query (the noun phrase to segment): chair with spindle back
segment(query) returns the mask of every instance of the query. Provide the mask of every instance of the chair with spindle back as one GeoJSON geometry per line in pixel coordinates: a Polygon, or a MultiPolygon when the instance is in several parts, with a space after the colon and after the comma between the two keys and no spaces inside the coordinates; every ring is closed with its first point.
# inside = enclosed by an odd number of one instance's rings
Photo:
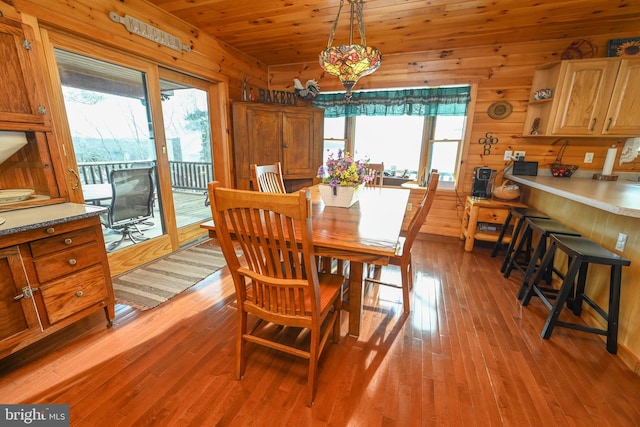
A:
{"type": "Polygon", "coordinates": [[[281,162],[276,162],[278,163],[267,165],[250,164],[251,174],[251,179],[253,190],[262,192],[279,193],[286,193],[281,166],[281,162]]]}
{"type": "Polygon", "coordinates": [[[372,176],[372,179],[367,185],[380,188],[383,186],[384,172],[384,163],[379,163],[375,164],[370,162],[365,169],[365,175],[372,176]]]}
{"type": "Polygon", "coordinates": [[[410,311],[410,291],[413,285],[413,270],[411,254],[413,244],[418,234],[421,227],[424,223],[434,200],[439,181],[439,174],[437,170],[433,170],[430,175],[427,190],[419,205],[416,213],[409,224],[406,235],[401,237],[398,243],[398,248],[395,256],[390,258],[389,263],[400,267],[401,280],[401,284],[384,282],[379,279],[379,267],[375,269],[373,277],[367,277],[365,281],[383,285],[401,288],[403,292],[403,306],[405,314],[410,311]]]}
{"type": "Polygon", "coordinates": [[[246,343],[251,342],[285,352],[308,360],[307,403],[310,407],[315,396],[318,360],[330,336],[334,342],[339,342],[340,330],[341,290],[344,277],[339,275],[319,273],[316,266],[312,237],[311,201],[309,189],[304,189],[292,194],[280,194],[228,189],[220,187],[220,182],[213,182],[208,185],[212,214],[218,238],[233,279],[237,300],[238,326],[236,346],[237,352],[236,374],[239,380],[244,375],[247,356],[246,343]],[[269,324],[293,328],[303,328],[311,332],[300,331],[295,333],[295,342],[306,335],[311,342],[304,348],[287,341],[278,340],[270,332],[269,324]],[[239,243],[243,258],[241,263],[231,236],[239,243]],[[258,321],[254,327],[248,328],[248,315],[257,317],[258,321]]]}

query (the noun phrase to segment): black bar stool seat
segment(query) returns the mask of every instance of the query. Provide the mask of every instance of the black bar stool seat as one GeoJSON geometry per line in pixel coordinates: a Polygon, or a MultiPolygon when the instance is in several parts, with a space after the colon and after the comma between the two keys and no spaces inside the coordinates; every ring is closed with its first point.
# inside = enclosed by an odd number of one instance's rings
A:
{"type": "Polygon", "coordinates": [[[551,234],[550,239],[550,245],[535,276],[525,291],[520,305],[527,306],[534,293],[538,295],[547,307],[551,310],[541,334],[544,339],[549,339],[555,326],[564,327],[607,336],[606,348],[609,353],[616,354],[617,350],[618,324],[622,266],[629,266],[631,261],[606,249],[589,239],[576,236],[551,234]],[[609,297],[608,312],[606,312],[584,293],[588,268],[589,264],[611,265],[609,289],[609,297]],[[544,272],[551,264],[556,250],[560,250],[567,254],[571,261],[553,305],[538,286],[544,272]],[[607,330],[557,320],[566,301],[576,316],[580,316],[583,301],[592,307],[607,323],[607,330]],[[574,290],[573,300],[568,300],[574,290]],[[575,286],[576,274],[579,278],[575,286]]]}
{"type": "MultiPolygon", "coordinates": [[[[516,219],[516,224],[513,231],[510,243],[507,247],[500,271],[504,273],[511,257],[512,256],[519,257],[519,253],[514,254],[514,249],[519,238],[525,221],[528,218],[534,218],[549,219],[550,217],[543,213],[533,208],[528,208],[510,207],[506,218],[492,252],[491,257],[495,257],[503,245],[502,241],[506,232],[511,224],[512,219],[516,219]]],[[[525,259],[527,262],[530,255],[530,241],[525,246],[525,259]]]]}
{"type": "MultiPolygon", "coordinates": [[[[546,251],[548,237],[552,234],[557,234],[579,236],[581,234],[552,219],[530,218],[526,218],[522,237],[518,243],[513,255],[520,253],[527,242],[532,242],[534,233],[538,235],[538,240],[533,246],[535,249],[526,267],[518,263],[514,255],[512,256],[504,272],[504,277],[508,278],[514,267],[520,270],[524,275],[518,294],[518,299],[521,299],[531,278],[538,267],[538,263],[542,258],[546,251]]],[[[545,274],[546,282],[550,284],[554,272],[561,277],[563,277],[561,273],[553,268],[553,264],[550,264],[550,268],[545,270],[545,274]]]]}

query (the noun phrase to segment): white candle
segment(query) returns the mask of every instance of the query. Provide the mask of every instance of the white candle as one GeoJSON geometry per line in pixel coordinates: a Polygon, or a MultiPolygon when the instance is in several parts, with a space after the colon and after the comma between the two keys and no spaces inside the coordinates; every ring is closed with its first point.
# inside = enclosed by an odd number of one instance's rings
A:
{"type": "Polygon", "coordinates": [[[602,173],[602,175],[611,175],[615,159],[617,152],[617,148],[609,148],[606,156],[602,173]]]}

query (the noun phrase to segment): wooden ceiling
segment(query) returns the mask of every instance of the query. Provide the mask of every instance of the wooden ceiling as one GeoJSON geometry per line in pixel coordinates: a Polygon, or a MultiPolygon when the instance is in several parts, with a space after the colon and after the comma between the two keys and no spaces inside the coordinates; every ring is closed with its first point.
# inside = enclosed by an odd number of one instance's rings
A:
{"type": "MultiPolygon", "coordinates": [[[[637,30],[640,38],[640,0],[635,0],[365,0],[364,16],[367,44],[378,48],[384,55],[431,50],[449,50],[466,47],[499,45],[549,39],[587,39],[591,36],[637,30]]],[[[316,61],[320,51],[326,47],[333,22],[337,13],[340,0],[147,0],[202,31],[268,65],[278,65],[316,61]]],[[[345,44],[348,40],[349,3],[345,1],[334,44],[345,44]]],[[[355,30],[354,41],[359,42],[359,33],[355,30]]]]}

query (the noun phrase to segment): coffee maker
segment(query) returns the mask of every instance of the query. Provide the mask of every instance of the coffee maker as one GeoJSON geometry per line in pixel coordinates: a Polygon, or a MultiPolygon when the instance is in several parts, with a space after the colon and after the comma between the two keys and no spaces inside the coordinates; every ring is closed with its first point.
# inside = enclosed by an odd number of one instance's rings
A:
{"type": "Polygon", "coordinates": [[[496,171],[488,167],[475,167],[473,176],[472,197],[483,198],[490,198],[492,193],[493,187],[496,171]]]}

